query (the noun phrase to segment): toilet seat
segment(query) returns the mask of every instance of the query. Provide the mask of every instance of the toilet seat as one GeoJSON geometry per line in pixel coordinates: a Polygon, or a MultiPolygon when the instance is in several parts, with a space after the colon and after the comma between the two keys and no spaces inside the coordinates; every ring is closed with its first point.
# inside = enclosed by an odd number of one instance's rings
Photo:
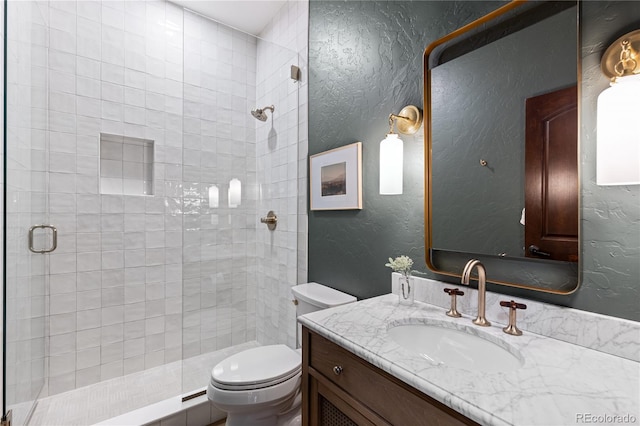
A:
{"type": "Polygon", "coordinates": [[[231,356],[217,364],[213,369],[211,375],[211,385],[217,389],[233,391],[252,390],[273,386],[286,381],[301,373],[301,358],[299,353],[284,345],[269,345],[246,350],[231,356]]]}

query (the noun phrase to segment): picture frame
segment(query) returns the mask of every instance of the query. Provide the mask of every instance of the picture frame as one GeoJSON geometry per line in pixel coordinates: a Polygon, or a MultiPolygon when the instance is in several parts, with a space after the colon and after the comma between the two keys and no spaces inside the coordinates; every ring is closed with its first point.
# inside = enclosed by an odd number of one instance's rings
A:
{"type": "Polygon", "coordinates": [[[314,211],[321,210],[349,210],[362,209],[362,142],[357,142],[310,156],[310,210],[314,211]]]}

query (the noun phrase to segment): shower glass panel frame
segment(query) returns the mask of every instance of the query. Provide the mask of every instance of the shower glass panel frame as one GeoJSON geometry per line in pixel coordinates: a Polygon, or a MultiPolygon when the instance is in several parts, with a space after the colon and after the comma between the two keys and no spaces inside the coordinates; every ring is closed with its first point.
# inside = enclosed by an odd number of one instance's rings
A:
{"type": "Polygon", "coordinates": [[[284,343],[295,347],[295,312],[285,289],[296,284],[297,240],[298,136],[299,83],[291,79],[291,65],[299,66],[299,54],[274,43],[249,35],[186,10],[184,10],[183,118],[181,207],[183,220],[182,247],[182,394],[189,395],[207,386],[213,366],[230,354],[261,344],[284,343]],[[271,232],[259,219],[273,209],[278,216],[277,228],[271,232]],[[273,104],[276,110],[267,112],[267,120],[263,123],[252,116],[251,110],[273,104]]]}
{"type": "MultiPolygon", "coordinates": [[[[26,424],[38,399],[46,392],[48,319],[49,255],[29,251],[28,236],[30,226],[49,224],[48,176],[49,138],[48,15],[37,2],[4,2],[5,24],[4,28],[5,52],[5,76],[4,171],[4,241],[3,262],[4,271],[3,328],[3,416],[11,409],[13,424],[26,424]]],[[[33,247],[43,248],[49,245],[51,235],[36,227],[33,247]]]]}

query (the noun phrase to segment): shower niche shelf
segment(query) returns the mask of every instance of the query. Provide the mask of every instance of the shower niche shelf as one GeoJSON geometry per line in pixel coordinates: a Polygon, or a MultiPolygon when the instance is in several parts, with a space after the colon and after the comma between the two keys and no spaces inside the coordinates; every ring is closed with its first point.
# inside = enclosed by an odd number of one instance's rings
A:
{"type": "Polygon", "coordinates": [[[150,140],[110,134],[100,133],[100,194],[133,195],[153,195],[154,141],[150,140]]]}

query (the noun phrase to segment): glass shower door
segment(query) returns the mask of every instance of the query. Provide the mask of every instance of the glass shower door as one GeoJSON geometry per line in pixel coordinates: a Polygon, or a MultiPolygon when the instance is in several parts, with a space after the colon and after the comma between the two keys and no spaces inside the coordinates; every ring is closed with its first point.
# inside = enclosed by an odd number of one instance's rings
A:
{"type": "Polygon", "coordinates": [[[12,424],[26,424],[38,398],[44,389],[46,369],[47,303],[47,269],[48,256],[44,253],[53,247],[53,234],[48,227],[35,225],[48,225],[47,202],[48,123],[48,64],[47,5],[40,2],[12,2],[7,2],[7,22],[4,35],[7,41],[5,59],[5,95],[6,121],[4,125],[4,153],[5,157],[4,184],[5,198],[3,236],[4,240],[3,263],[4,267],[3,328],[3,415],[12,410],[12,424]]]}
{"type": "Polygon", "coordinates": [[[212,367],[231,354],[262,344],[282,343],[295,347],[295,309],[290,299],[290,287],[296,284],[297,242],[298,134],[298,82],[291,78],[291,65],[299,65],[298,53],[275,43],[252,36],[185,10],[184,29],[191,29],[184,42],[183,133],[182,155],[174,155],[176,169],[181,170],[182,240],[182,392],[188,396],[195,395],[209,383],[212,367]],[[271,230],[259,221],[272,209],[278,217],[276,230],[271,230]],[[258,117],[257,109],[263,110],[265,116],[258,117]]]}

